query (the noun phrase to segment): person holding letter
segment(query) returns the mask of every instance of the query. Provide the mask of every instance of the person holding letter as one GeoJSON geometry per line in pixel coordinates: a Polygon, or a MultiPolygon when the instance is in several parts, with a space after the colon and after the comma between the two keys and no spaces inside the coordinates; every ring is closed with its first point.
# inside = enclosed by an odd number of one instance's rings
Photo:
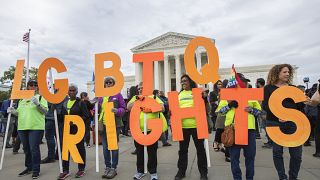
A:
{"type": "MultiPolygon", "coordinates": [[[[161,105],[162,109],[162,112],[158,112],[156,112],[152,113],[150,108],[146,107],[141,107],[140,118],[140,129],[143,133],[145,127],[144,126],[144,112],[146,115],[146,121],[153,119],[159,118],[162,119],[164,125],[162,131],[163,132],[167,130],[167,123],[163,113],[161,113],[165,111],[163,103],[156,95],[155,97],[151,95],[150,98],[154,98],[157,103],[161,105]]],[[[157,157],[158,141],[157,141],[151,145],[147,146],[148,159],[147,168],[149,172],[151,175],[151,180],[158,180],[157,169],[157,157]]],[[[133,179],[139,180],[140,179],[146,175],[144,172],[144,146],[135,141],[134,142],[137,153],[137,160],[136,164],[137,168],[137,172],[133,177],[133,179]]],[[[143,85],[141,81],[138,86],[138,91],[139,95],[135,96],[132,97],[127,106],[127,110],[131,110],[136,100],[137,101],[144,101],[145,97],[143,95],[142,97],[143,85]]],[[[147,135],[151,132],[148,128],[147,130],[147,135]]]]}
{"type": "MultiPolygon", "coordinates": [[[[256,121],[255,117],[259,116],[261,112],[261,106],[257,100],[248,101],[248,106],[242,109],[248,113],[247,119],[242,119],[248,121],[248,145],[243,145],[235,144],[229,147],[230,158],[231,162],[231,169],[233,176],[234,180],[242,180],[242,174],[239,163],[241,148],[244,152],[246,171],[246,180],[253,180],[254,174],[254,164],[256,152],[256,135],[255,128],[256,130],[255,121],[256,121]]],[[[226,118],[225,122],[225,126],[229,126],[234,123],[235,128],[237,125],[235,118],[235,109],[238,108],[238,101],[230,101],[228,102],[224,101],[221,102],[225,102],[225,106],[219,110],[219,112],[225,114],[226,118]]],[[[245,86],[248,87],[248,83],[250,80],[246,78],[243,74],[237,72],[237,75],[245,86]]],[[[239,82],[236,83],[239,84],[239,82]]]]}
{"type": "MultiPolygon", "coordinates": [[[[175,180],[180,180],[185,177],[185,173],[187,169],[188,161],[188,149],[190,140],[190,136],[192,136],[197,152],[198,164],[198,168],[201,175],[201,180],[208,180],[207,173],[208,175],[207,163],[207,159],[205,150],[204,145],[204,139],[198,139],[196,126],[196,122],[195,118],[185,118],[182,120],[183,136],[183,140],[179,142],[179,148],[178,171],[175,177],[175,180]]],[[[179,94],[179,104],[180,108],[193,107],[194,103],[192,92],[192,88],[196,88],[197,86],[195,82],[187,75],[183,75],[181,78],[181,83],[182,89],[179,94]]]]}
{"type": "MultiPolygon", "coordinates": [[[[75,84],[71,84],[70,83],[68,92],[69,98],[70,99],[65,100],[63,105],[62,112],[65,115],[77,115],[81,117],[81,118],[84,122],[83,121],[84,125],[87,120],[88,122],[90,116],[85,103],[79,98],[77,97],[76,96],[78,92],[78,88],[75,84]]],[[[83,164],[79,163],[78,164],[78,171],[75,176],[77,178],[83,177],[85,175],[86,157],[86,152],[84,142],[84,136],[81,141],[77,144],[76,143],[76,148],[79,152],[82,159],[84,163],[83,164]]],[[[70,176],[69,171],[69,167],[70,155],[68,155],[68,160],[63,160],[63,173],[62,173],[58,176],[58,180],[63,180],[70,176]]],[[[76,125],[71,122],[70,125],[70,134],[76,134],[79,130],[79,129],[76,125]]],[[[64,132],[62,131],[63,133],[59,136],[63,137],[64,132]]],[[[60,128],[64,129],[65,124],[60,128]]],[[[67,147],[60,146],[62,147],[62,149],[67,147]]],[[[63,143],[63,141],[61,141],[61,146],[63,143]]]]}
{"type": "MultiPolygon", "coordinates": [[[[276,117],[270,109],[269,104],[269,100],[272,93],[279,88],[285,86],[290,86],[292,82],[293,76],[293,67],[289,64],[280,64],[274,66],[269,72],[267,81],[267,85],[264,88],[264,95],[263,108],[267,114],[267,126],[278,126],[283,133],[287,134],[291,134],[295,132],[297,128],[294,122],[289,121],[285,121],[276,117]]],[[[297,179],[300,167],[302,160],[302,145],[295,147],[289,147],[290,158],[289,173],[289,179],[292,180],[297,179]]],[[[274,164],[278,174],[280,180],[287,180],[288,178],[285,171],[283,156],[283,146],[282,146],[274,142],[272,146],[273,152],[273,158],[274,164]]],[[[291,99],[285,99],[282,104],[286,108],[295,109],[299,109],[299,104],[297,104],[291,99]]]]}
{"type": "MultiPolygon", "coordinates": [[[[123,127],[122,118],[123,114],[124,116],[125,110],[125,103],[123,98],[121,94],[119,93],[117,94],[109,97],[105,97],[101,99],[101,111],[99,114],[99,121],[103,121],[103,131],[100,135],[102,140],[103,150],[104,159],[105,165],[106,166],[104,174],[101,178],[113,179],[117,174],[117,168],[119,157],[119,149],[115,150],[109,150],[108,147],[107,135],[106,126],[106,119],[104,107],[105,107],[105,103],[112,102],[114,103],[114,108],[112,108],[110,113],[112,113],[115,115],[116,133],[117,137],[117,141],[119,141],[119,136],[122,125],[123,127]]],[[[105,82],[105,87],[109,88],[115,85],[115,80],[111,77],[107,77],[104,82],[105,82]]]]}
{"type": "Polygon", "coordinates": [[[29,80],[27,84],[27,90],[35,90],[35,95],[30,99],[23,99],[18,102],[18,106],[16,110],[12,107],[7,108],[7,112],[18,116],[18,126],[17,128],[20,139],[23,145],[23,149],[25,154],[25,163],[26,169],[20,173],[19,172],[19,177],[27,175],[32,173],[32,179],[39,179],[41,157],[40,150],[40,143],[43,136],[44,131],[45,127],[45,115],[48,110],[48,105],[46,100],[39,94],[38,89],[38,85],[37,81],[33,80],[29,80]]]}

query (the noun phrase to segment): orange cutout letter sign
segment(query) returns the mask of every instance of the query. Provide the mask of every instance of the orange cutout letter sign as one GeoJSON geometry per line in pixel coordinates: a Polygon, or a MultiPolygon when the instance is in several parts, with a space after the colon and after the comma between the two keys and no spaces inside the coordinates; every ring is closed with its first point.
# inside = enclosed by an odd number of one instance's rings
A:
{"type": "Polygon", "coordinates": [[[63,139],[62,160],[68,160],[68,156],[69,152],[74,161],[74,162],[84,164],[84,162],[79,153],[76,147],[76,143],[77,144],[83,139],[85,131],[85,126],[83,121],[81,117],[76,115],[65,115],[63,139]],[[71,124],[76,125],[78,130],[76,134],[70,134],[70,128],[71,124]]]}
{"type": "Polygon", "coordinates": [[[294,134],[286,134],[282,133],[279,127],[267,127],[266,130],[270,138],[276,143],[282,146],[289,147],[296,147],[302,145],[309,138],[310,132],[310,125],[308,120],[306,116],[301,112],[297,110],[283,107],[282,103],[284,99],[289,98],[294,99],[295,103],[302,102],[306,100],[306,98],[302,91],[297,88],[289,86],[285,86],[279,88],[272,93],[269,100],[268,104],[271,111],[275,115],[280,119],[288,121],[291,121],[295,123],[297,128],[294,134]]]}
{"type": "Polygon", "coordinates": [[[111,96],[116,94],[121,91],[122,88],[124,83],[124,78],[122,73],[120,70],[121,64],[121,60],[119,56],[115,53],[111,52],[107,53],[96,54],[95,57],[95,72],[96,76],[95,83],[95,96],[98,97],[111,96]],[[104,85],[104,78],[107,76],[113,76],[116,82],[114,86],[113,87],[105,88],[104,85]],[[104,62],[107,61],[111,61],[113,64],[113,66],[109,68],[104,68],[104,62]]]}
{"type": "Polygon", "coordinates": [[[105,103],[104,112],[104,116],[106,124],[106,131],[108,146],[108,150],[117,150],[118,148],[118,143],[116,129],[115,118],[114,113],[111,112],[111,109],[114,107],[113,102],[107,102],[109,103],[105,103]]]}
{"type": "Polygon", "coordinates": [[[219,59],[218,52],[215,46],[210,39],[203,37],[197,37],[193,39],[192,39],[185,50],[184,59],[186,72],[190,75],[190,78],[194,80],[196,83],[201,84],[205,84],[211,82],[215,83],[216,81],[220,79],[220,77],[218,73],[219,63],[219,59]],[[194,57],[194,53],[198,46],[203,46],[207,51],[208,59],[208,63],[204,65],[201,69],[202,74],[199,74],[199,73],[195,65],[194,57]]]}
{"type": "Polygon", "coordinates": [[[39,92],[40,90],[42,96],[48,101],[52,103],[59,103],[63,101],[65,97],[68,92],[68,79],[62,79],[56,80],[54,81],[55,89],[59,89],[57,93],[53,94],[48,90],[46,78],[47,71],[52,67],[56,69],[58,73],[64,72],[68,71],[64,65],[59,59],[53,58],[48,58],[44,61],[43,61],[39,67],[38,74],[38,80],[39,92]]]}
{"type": "Polygon", "coordinates": [[[235,126],[235,144],[240,145],[248,145],[248,113],[244,111],[245,107],[249,106],[248,105],[248,101],[251,100],[263,100],[264,95],[263,94],[263,89],[261,88],[254,88],[256,89],[248,88],[230,88],[228,89],[221,89],[221,99],[226,100],[236,100],[238,103],[238,108],[236,108],[235,117],[234,116],[235,126]]]}
{"type": "Polygon", "coordinates": [[[142,145],[148,146],[153,144],[157,141],[158,141],[162,133],[163,126],[163,122],[160,118],[154,119],[148,119],[147,124],[147,129],[152,131],[147,135],[144,135],[141,130],[140,127],[140,111],[141,113],[140,107],[146,107],[150,108],[152,112],[160,112],[162,109],[161,105],[157,103],[154,99],[147,97],[142,101],[138,101],[140,100],[135,101],[130,114],[130,129],[133,137],[135,141],[142,145]]]}
{"type": "Polygon", "coordinates": [[[146,95],[151,95],[153,90],[153,61],[163,61],[164,59],[164,53],[162,52],[153,52],[151,53],[133,54],[133,62],[142,62],[143,64],[143,90],[142,95],[148,96],[146,95]]]}
{"type": "Polygon", "coordinates": [[[196,120],[196,123],[198,139],[207,139],[208,137],[208,128],[206,116],[206,111],[204,102],[202,98],[202,89],[198,88],[193,88],[192,91],[194,105],[191,107],[183,108],[179,107],[179,105],[178,92],[174,91],[168,93],[169,105],[171,113],[171,117],[172,137],[174,141],[183,141],[182,123],[182,119],[185,118],[193,118],[193,116],[196,120]]]}
{"type": "Polygon", "coordinates": [[[17,62],[15,71],[14,76],[13,86],[12,88],[11,99],[30,99],[32,98],[34,94],[34,90],[20,90],[21,88],[21,83],[24,66],[24,60],[18,60],[17,62]]]}

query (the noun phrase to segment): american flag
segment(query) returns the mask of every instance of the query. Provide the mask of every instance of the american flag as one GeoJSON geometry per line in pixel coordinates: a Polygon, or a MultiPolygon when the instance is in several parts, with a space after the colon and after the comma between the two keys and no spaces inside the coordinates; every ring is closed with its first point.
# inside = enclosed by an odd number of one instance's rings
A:
{"type": "Polygon", "coordinates": [[[24,42],[29,42],[29,32],[28,32],[24,34],[23,39],[24,42]]]}

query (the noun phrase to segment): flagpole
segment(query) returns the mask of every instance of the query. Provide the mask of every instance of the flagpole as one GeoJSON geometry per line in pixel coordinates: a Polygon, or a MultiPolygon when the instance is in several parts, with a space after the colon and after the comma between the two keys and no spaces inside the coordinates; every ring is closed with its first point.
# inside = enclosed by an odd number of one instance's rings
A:
{"type": "MultiPolygon", "coordinates": [[[[3,146],[2,151],[0,163],[0,170],[2,170],[4,158],[4,156],[7,140],[8,132],[11,119],[11,117],[12,113],[10,113],[12,112],[8,113],[7,124],[5,134],[3,146]]],[[[28,44],[27,59],[27,63],[26,80],[25,85],[27,89],[27,83],[29,80],[29,57],[30,41],[30,33],[31,29],[29,29],[28,36],[29,36],[28,39],[28,44]]],[[[14,107],[13,106],[13,101],[11,98],[10,103],[9,109],[10,108],[14,107]]]]}
{"type": "MultiPolygon", "coordinates": [[[[55,107],[54,109],[54,116],[55,128],[56,138],[58,153],[59,163],[59,167],[60,173],[63,173],[62,160],[61,152],[60,139],[59,129],[57,115],[57,111],[55,107]]],[[[51,67],[49,70],[49,77],[51,86],[50,89],[51,93],[54,94],[55,88],[53,87],[54,83],[52,71],[51,67]]],[[[54,106],[54,104],[51,105],[54,106]]]]}
{"type": "Polygon", "coordinates": [[[31,29],[29,29],[28,36],[28,43],[27,58],[27,62],[26,77],[26,85],[28,83],[29,79],[29,57],[30,43],[30,35],[31,29]]]}

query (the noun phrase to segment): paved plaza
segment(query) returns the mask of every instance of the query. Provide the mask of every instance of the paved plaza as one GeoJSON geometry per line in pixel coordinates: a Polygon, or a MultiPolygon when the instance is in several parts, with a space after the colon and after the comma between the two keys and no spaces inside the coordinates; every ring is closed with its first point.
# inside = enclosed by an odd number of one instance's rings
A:
{"type": "MultiPolygon", "coordinates": [[[[173,146],[167,147],[162,147],[162,143],[159,140],[158,159],[158,171],[159,179],[164,180],[173,180],[177,170],[178,152],[179,146],[177,142],[172,142],[173,146]]],[[[130,180],[136,171],[136,156],[131,154],[134,149],[132,137],[120,136],[120,157],[118,169],[118,174],[115,179],[118,180],[130,180]]],[[[255,164],[255,179],[260,180],[274,180],[278,179],[272,160],[272,150],[260,148],[263,144],[264,139],[260,140],[257,140],[257,152],[255,164]]],[[[0,180],[23,180],[32,179],[31,176],[17,177],[17,174],[24,169],[24,155],[21,148],[18,155],[12,155],[12,149],[7,149],[5,155],[5,159],[3,168],[0,172],[0,180]]],[[[208,176],[210,180],[232,180],[232,174],[230,168],[230,163],[225,162],[224,154],[220,152],[214,152],[212,147],[213,135],[212,133],[209,140],[211,165],[208,176]]],[[[314,153],[314,141],[312,147],[303,147],[303,159],[301,169],[299,175],[299,179],[304,180],[320,180],[320,159],[315,158],[311,155],[314,153]]],[[[99,173],[95,173],[95,145],[90,148],[86,148],[87,156],[87,161],[86,176],[81,179],[101,179],[104,169],[104,165],[102,151],[102,146],[99,147],[100,169],[99,173]]],[[[188,168],[185,180],[195,180],[200,178],[197,166],[197,160],[195,148],[192,140],[190,141],[188,168]]],[[[58,160],[54,163],[41,165],[41,173],[39,179],[52,180],[56,179],[59,173],[58,160]]],[[[77,169],[77,165],[72,162],[70,168],[72,176],[67,179],[73,179],[77,169]]],[[[288,171],[289,154],[286,148],[284,152],[284,157],[286,164],[286,170],[288,171]]],[[[46,156],[47,150],[46,144],[42,144],[41,147],[42,152],[41,156],[44,158],[46,156]]],[[[245,178],[244,157],[241,157],[241,164],[244,180],[245,178]]],[[[144,179],[147,180],[151,178],[148,174],[144,179]]]]}

